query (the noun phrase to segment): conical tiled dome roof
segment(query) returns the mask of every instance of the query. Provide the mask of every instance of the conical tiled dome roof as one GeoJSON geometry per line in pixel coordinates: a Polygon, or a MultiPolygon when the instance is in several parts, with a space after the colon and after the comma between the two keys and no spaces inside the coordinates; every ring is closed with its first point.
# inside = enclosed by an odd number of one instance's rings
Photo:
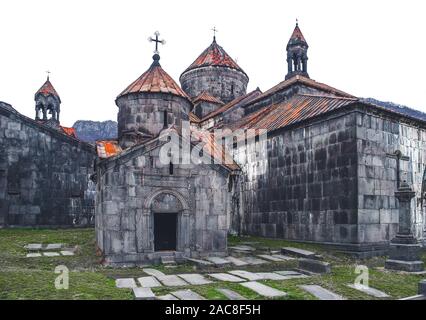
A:
{"type": "Polygon", "coordinates": [[[159,63],[160,56],[156,53],[153,57],[154,61],[148,70],[126,88],[118,97],[133,93],[141,93],[145,92],[158,93],[167,93],[183,97],[189,99],[189,98],[186,94],[174,80],[164,71],[159,63]]]}
{"type": "Polygon", "coordinates": [[[297,23],[295,27],[295,28],[290,38],[289,43],[290,44],[297,42],[303,42],[307,44],[307,43],[297,23]]]}
{"type": "Polygon", "coordinates": [[[36,96],[39,94],[41,94],[45,96],[51,95],[56,97],[60,99],[59,95],[58,94],[53,86],[50,81],[48,76],[46,81],[36,93],[35,96],[36,96]]]}
{"type": "Polygon", "coordinates": [[[242,69],[226,52],[222,47],[218,45],[215,39],[214,39],[211,45],[206,49],[203,52],[183,73],[197,68],[209,66],[213,66],[228,67],[242,72],[246,74],[242,69]]]}

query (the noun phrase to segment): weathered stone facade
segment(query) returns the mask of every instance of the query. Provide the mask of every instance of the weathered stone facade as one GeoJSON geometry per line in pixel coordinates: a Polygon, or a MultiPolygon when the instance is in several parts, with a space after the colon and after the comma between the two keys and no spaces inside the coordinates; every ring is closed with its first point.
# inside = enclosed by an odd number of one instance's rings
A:
{"type": "Polygon", "coordinates": [[[206,91],[226,104],[236,98],[246,94],[247,86],[249,80],[246,74],[238,70],[235,70],[227,67],[215,66],[208,66],[206,67],[202,67],[187,71],[182,74],[180,78],[182,88],[192,99],[205,91],[206,91]]]}
{"type": "Polygon", "coordinates": [[[206,256],[211,254],[223,256],[226,252],[231,200],[231,194],[228,190],[228,171],[220,165],[175,165],[171,175],[168,165],[161,164],[159,154],[162,143],[157,139],[146,144],[134,147],[118,156],[101,161],[97,168],[98,181],[97,185],[96,220],[97,243],[109,264],[158,262],[163,252],[156,247],[157,228],[166,228],[165,225],[155,223],[156,214],[177,215],[177,221],[170,231],[175,233],[176,239],[175,247],[169,249],[175,258],[206,256]]]}
{"type": "Polygon", "coordinates": [[[96,155],[92,146],[78,140],[47,126],[41,124],[20,114],[9,106],[0,103],[0,226],[29,225],[27,226],[56,225],[66,226],[91,223],[94,213],[94,198],[95,186],[90,180],[96,155]]]}

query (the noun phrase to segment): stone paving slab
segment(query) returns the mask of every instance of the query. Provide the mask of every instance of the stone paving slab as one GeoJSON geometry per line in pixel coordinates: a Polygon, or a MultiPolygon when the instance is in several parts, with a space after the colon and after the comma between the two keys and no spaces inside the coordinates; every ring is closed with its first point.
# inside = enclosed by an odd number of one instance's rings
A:
{"type": "Polygon", "coordinates": [[[141,277],[137,279],[141,286],[145,288],[159,287],[162,286],[161,284],[155,277],[151,276],[146,276],[148,277],[141,277]]]}
{"type": "Polygon", "coordinates": [[[162,272],[158,270],[150,268],[143,268],[142,271],[151,276],[158,277],[156,278],[161,277],[166,275],[162,272]]]}
{"type": "Polygon", "coordinates": [[[220,257],[208,257],[205,259],[211,262],[216,266],[226,266],[231,264],[231,262],[220,257]]]}
{"type": "Polygon", "coordinates": [[[171,294],[165,294],[167,295],[159,296],[156,298],[159,300],[180,300],[171,294]]]}
{"type": "Polygon", "coordinates": [[[386,298],[390,297],[389,295],[384,292],[380,291],[380,290],[363,285],[359,284],[355,285],[356,284],[348,284],[347,286],[351,288],[362,292],[371,296],[373,296],[379,298],[386,298]]]}
{"type": "Polygon", "coordinates": [[[288,280],[302,278],[306,278],[310,277],[304,274],[292,271],[276,271],[274,272],[286,278],[282,280],[288,280]]]}
{"type": "Polygon", "coordinates": [[[133,278],[119,278],[121,279],[116,279],[116,287],[119,288],[135,288],[138,286],[133,278]]]}
{"type": "Polygon", "coordinates": [[[186,260],[191,262],[197,265],[198,266],[203,267],[207,266],[211,266],[214,264],[211,262],[199,259],[189,258],[186,259],[186,260]]]}
{"type": "Polygon", "coordinates": [[[58,250],[62,249],[63,244],[59,243],[55,243],[53,244],[49,244],[45,247],[42,249],[46,251],[53,250],[58,250]]]}
{"type": "Polygon", "coordinates": [[[62,250],[64,251],[60,251],[61,255],[66,256],[73,256],[75,255],[74,252],[66,250],[62,250]]]}
{"type": "Polygon", "coordinates": [[[157,297],[155,295],[150,288],[143,288],[137,287],[132,289],[136,300],[153,300],[157,297]]]}
{"type": "Polygon", "coordinates": [[[235,270],[227,272],[242,278],[246,279],[250,281],[254,281],[263,279],[262,276],[259,275],[255,273],[243,270],[235,270]]]}
{"type": "Polygon", "coordinates": [[[299,287],[318,298],[320,300],[343,300],[345,299],[341,296],[322,287],[317,285],[301,285],[299,287]]]}
{"type": "Polygon", "coordinates": [[[241,261],[242,260],[250,265],[257,265],[269,263],[269,261],[267,261],[257,258],[249,256],[245,257],[241,257],[241,261]]]}
{"type": "Polygon", "coordinates": [[[272,256],[274,257],[285,261],[296,260],[294,257],[292,257],[280,254],[273,254],[272,256]]]}
{"type": "Polygon", "coordinates": [[[283,262],[283,259],[278,258],[273,256],[274,255],[270,255],[262,254],[263,255],[258,255],[258,257],[274,262],[283,262]]]}
{"type": "Polygon", "coordinates": [[[25,256],[28,258],[40,257],[43,255],[40,253],[30,253],[25,256]]]}
{"type": "Polygon", "coordinates": [[[206,299],[197,293],[191,290],[187,289],[188,290],[181,290],[172,292],[170,293],[181,300],[206,300],[206,299]]]}
{"type": "Polygon", "coordinates": [[[266,280],[272,280],[276,281],[287,280],[288,278],[282,275],[272,272],[260,272],[256,273],[261,279],[266,280]]]}
{"type": "Polygon", "coordinates": [[[226,260],[230,261],[233,265],[238,266],[244,266],[248,265],[248,263],[238,258],[230,256],[229,256],[225,258],[226,260]]]}
{"type": "Polygon", "coordinates": [[[282,297],[287,295],[288,294],[284,292],[271,287],[258,282],[252,281],[253,282],[249,282],[241,283],[241,285],[252,290],[258,294],[265,297],[272,298],[278,297],[282,297]]]}
{"type": "Polygon", "coordinates": [[[228,282],[241,282],[246,281],[245,279],[226,273],[213,273],[208,275],[218,280],[228,282]]]}
{"type": "Polygon", "coordinates": [[[38,251],[42,249],[42,244],[36,244],[32,243],[34,244],[28,244],[25,246],[23,247],[29,251],[38,251]]]}
{"type": "Polygon", "coordinates": [[[248,299],[244,297],[238,293],[232,290],[223,288],[219,288],[216,290],[226,296],[229,300],[246,300],[248,299]]]}
{"type": "Polygon", "coordinates": [[[255,251],[256,249],[250,246],[246,245],[237,245],[239,246],[235,246],[227,247],[232,250],[245,251],[255,251]]]}
{"type": "Polygon", "coordinates": [[[43,255],[49,257],[53,257],[60,256],[60,253],[56,252],[43,252],[43,255]]]}
{"type": "Polygon", "coordinates": [[[317,255],[315,253],[310,251],[292,247],[285,247],[281,249],[281,253],[283,254],[287,254],[294,255],[299,257],[308,258],[313,258],[317,255]]]}
{"type": "Polygon", "coordinates": [[[199,274],[178,274],[178,276],[187,282],[192,285],[203,285],[212,283],[213,282],[209,280],[204,277],[203,275],[199,274]]]}
{"type": "Polygon", "coordinates": [[[187,286],[188,284],[187,282],[175,275],[163,275],[165,276],[160,276],[156,278],[165,286],[173,287],[180,286],[187,286]]]}

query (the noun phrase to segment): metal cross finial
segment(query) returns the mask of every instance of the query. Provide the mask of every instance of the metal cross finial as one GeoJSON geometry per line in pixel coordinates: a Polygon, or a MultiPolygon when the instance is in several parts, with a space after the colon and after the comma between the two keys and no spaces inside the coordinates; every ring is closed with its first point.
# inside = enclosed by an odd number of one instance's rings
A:
{"type": "Polygon", "coordinates": [[[215,28],[217,27],[214,27],[211,29],[214,33],[214,38],[213,38],[215,42],[216,38],[215,35],[216,37],[216,32],[217,32],[219,31],[215,28]]]}
{"type": "Polygon", "coordinates": [[[51,72],[48,70],[46,71],[47,75],[47,80],[49,80],[49,77],[51,72]]]}
{"type": "Polygon", "coordinates": [[[296,26],[298,26],[298,18],[296,18],[296,26]]]}
{"type": "Polygon", "coordinates": [[[147,39],[151,42],[155,42],[155,49],[154,53],[157,54],[159,53],[158,48],[158,44],[160,43],[164,45],[167,42],[164,40],[159,40],[159,35],[161,34],[157,31],[154,33],[155,37],[156,38],[150,37],[147,39]]]}

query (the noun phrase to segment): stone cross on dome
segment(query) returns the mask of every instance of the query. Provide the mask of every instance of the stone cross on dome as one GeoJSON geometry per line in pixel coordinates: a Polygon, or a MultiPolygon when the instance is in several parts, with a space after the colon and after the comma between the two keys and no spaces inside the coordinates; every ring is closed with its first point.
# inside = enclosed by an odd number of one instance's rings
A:
{"type": "Polygon", "coordinates": [[[154,52],[155,54],[159,54],[158,48],[158,44],[160,43],[164,45],[166,43],[165,40],[159,40],[159,35],[161,34],[157,31],[154,33],[155,37],[156,38],[150,37],[147,39],[151,42],[155,42],[155,48],[154,52]]]}
{"type": "Polygon", "coordinates": [[[47,76],[47,80],[49,80],[50,74],[51,73],[48,69],[46,72],[47,76]]]}
{"type": "Polygon", "coordinates": [[[213,40],[215,43],[216,39],[216,33],[219,31],[215,28],[217,27],[214,27],[210,30],[212,30],[214,34],[213,40]]]}

